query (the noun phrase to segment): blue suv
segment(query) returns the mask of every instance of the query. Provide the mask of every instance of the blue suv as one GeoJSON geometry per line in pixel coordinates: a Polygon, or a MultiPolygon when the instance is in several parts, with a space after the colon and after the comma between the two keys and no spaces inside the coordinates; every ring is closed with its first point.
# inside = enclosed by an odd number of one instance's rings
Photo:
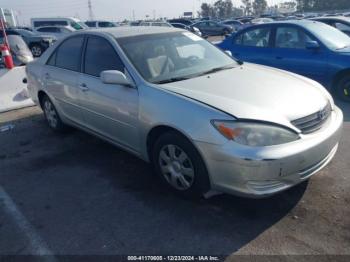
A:
{"type": "Polygon", "coordinates": [[[296,73],[310,78],[319,82],[341,99],[346,101],[350,101],[350,37],[336,29],[328,25],[315,21],[300,20],[292,21],[276,22],[252,26],[231,35],[221,42],[216,45],[222,49],[231,51],[232,55],[240,60],[264,65],[278,68],[296,73]]]}

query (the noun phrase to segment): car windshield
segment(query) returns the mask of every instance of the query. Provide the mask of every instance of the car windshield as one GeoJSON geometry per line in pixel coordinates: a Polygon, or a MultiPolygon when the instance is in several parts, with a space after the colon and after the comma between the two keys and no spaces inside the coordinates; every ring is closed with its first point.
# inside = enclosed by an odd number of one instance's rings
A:
{"type": "Polygon", "coordinates": [[[70,25],[76,30],[80,30],[85,29],[88,27],[82,22],[71,22],[70,25]]]}
{"type": "Polygon", "coordinates": [[[350,37],[337,29],[328,25],[322,23],[314,22],[313,23],[309,23],[306,27],[312,33],[323,42],[326,46],[332,50],[340,50],[345,48],[350,47],[350,37]]]}
{"type": "Polygon", "coordinates": [[[147,35],[143,35],[131,37],[120,38],[116,39],[127,56],[138,71],[146,81],[159,84],[163,83],[179,81],[199,76],[234,67],[238,65],[231,57],[198,36],[189,32],[177,32],[173,33],[167,33],[147,35]]]}

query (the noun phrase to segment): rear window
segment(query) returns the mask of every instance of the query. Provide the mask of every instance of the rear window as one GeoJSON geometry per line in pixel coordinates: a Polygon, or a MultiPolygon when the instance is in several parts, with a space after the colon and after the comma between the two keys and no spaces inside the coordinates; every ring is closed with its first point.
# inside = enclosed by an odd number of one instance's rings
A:
{"type": "Polygon", "coordinates": [[[68,26],[68,22],[66,21],[36,21],[33,23],[34,27],[51,26],[58,26],[56,25],[63,26],[68,26]]]}
{"type": "Polygon", "coordinates": [[[57,67],[69,70],[76,71],[80,71],[81,56],[81,52],[84,39],[83,37],[80,36],[67,39],[66,41],[62,43],[51,57],[48,62],[49,65],[53,65],[57,67]]]}

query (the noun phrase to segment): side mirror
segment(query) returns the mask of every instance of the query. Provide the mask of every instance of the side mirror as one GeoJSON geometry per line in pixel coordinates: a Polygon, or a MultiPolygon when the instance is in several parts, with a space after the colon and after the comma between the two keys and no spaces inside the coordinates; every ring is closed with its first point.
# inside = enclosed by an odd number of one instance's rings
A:
{"type": "Polygon", "coordinates": [[[133,87],[134,85],[125,75],[125,74],[117,70],[108,70],[101,72],[100,78],[101,76],[101,81],[106,84],[113,84],[126,86],[133,87]]]}
{"type": "Polygon", "coordinates": [[[225,50],[225,53],[232,57],[232,52],[228,50],[225,50]]]}
{"type": "Polygon", "coordinates": [[[316,41],[309,41],[307,42],[306,43],[306,49],[312,50],[316,50],[320,48],[320,46],[318,42],[316,41]]]}

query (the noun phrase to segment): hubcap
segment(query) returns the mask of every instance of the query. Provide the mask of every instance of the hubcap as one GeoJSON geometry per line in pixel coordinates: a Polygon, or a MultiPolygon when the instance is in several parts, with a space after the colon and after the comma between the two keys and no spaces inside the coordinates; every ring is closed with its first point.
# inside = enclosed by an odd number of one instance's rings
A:
{"type": "Polygon", "coordinates": [[[57,116],[56,112],[51,102],[49,101],[45,101],[44,108],[46,118],[48,122],[51,127],[56,128],[58,123],[57,116]]]}
{"type": "Polygon", "coordinates": [[[33,46],[31,50],[33,55],[37,57],[41,55],[42,52],[40,47],[34,46],[33,46]]]}
{"type": "Polygon", "coordinates": [[[178,190],[185,190],[189,189],[192,185],[194,181],[194,169],[191,161],[187,154],[183,150],[177,146],[173,145],[166,145],[160,150],[159,159],[159,163],[161,170],[162,174],[168,183],[173,187],[178,190]]]}

